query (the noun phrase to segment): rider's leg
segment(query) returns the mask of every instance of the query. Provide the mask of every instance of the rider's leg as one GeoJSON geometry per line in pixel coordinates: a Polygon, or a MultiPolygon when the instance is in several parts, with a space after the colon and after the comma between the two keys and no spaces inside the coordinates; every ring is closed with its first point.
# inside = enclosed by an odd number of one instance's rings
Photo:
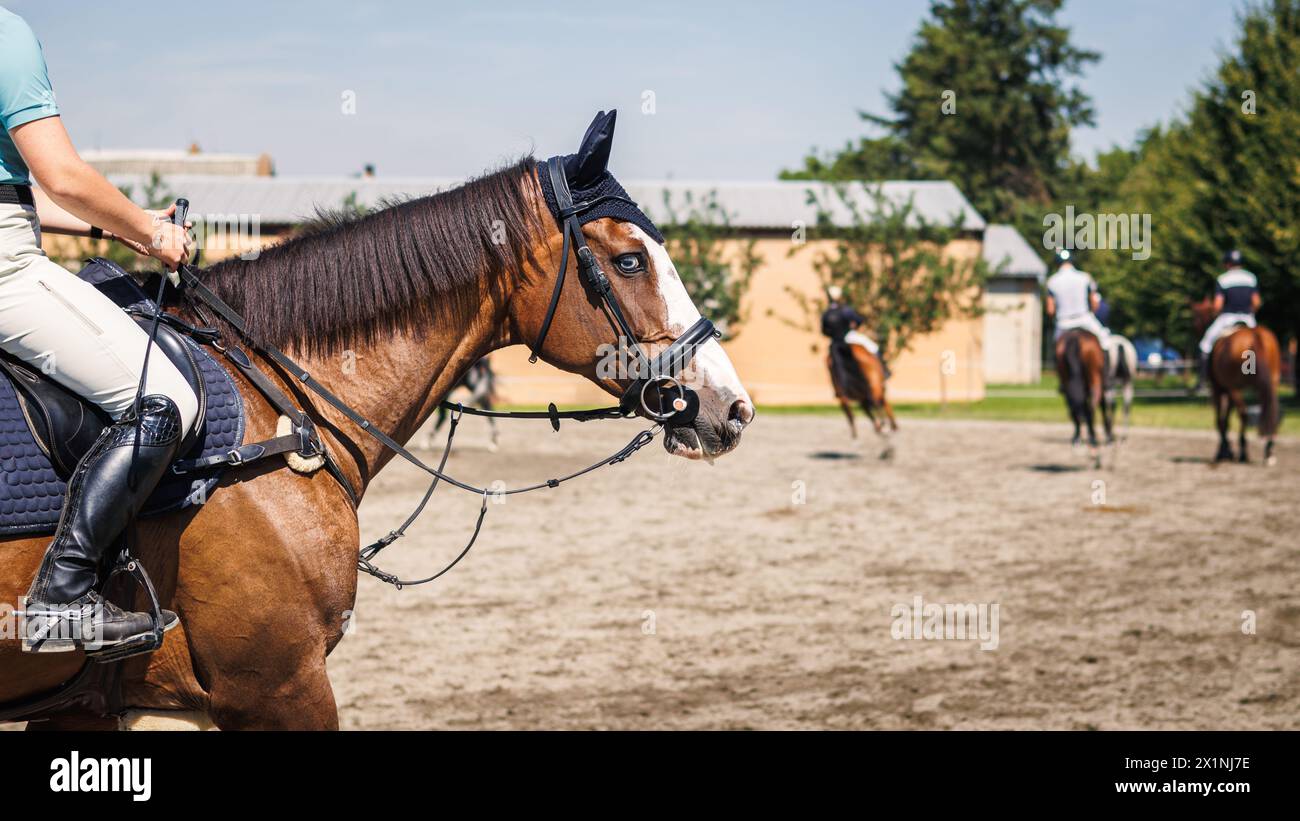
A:
{"type": "Polygon", "coordinates": [[[43,634],[69,635],[63,624],[90,616],[97,640],[109,645],[148,630],[149,616],[123,612],[103,601],[94,590],[105,554],[151,494],[198,415],[198,400],[175,366],[156,349],[150,358],[145,395],[138,418],[133,408],[148,338],[137,324],[98,291],[46,258],[40,251],[29,210],[10,208],[0,212],[0,348],[36,366],[66,387],[99,405],[115,420],[79,464],[69,482],[62,518],[29,594],[26,649],[64,650],[73,646],[68,641],[32,642],[43,634]]]}
{"type": "MultiPolygon", "coordinates": [[[[107,429],[77,466],[69,481],[65,506],[56,533],[28,592],[24,649],[35,652],[64,650],[89,640],[106,649],[151,630],[152,622],[150,615],[123,611],[101,597],[95,589],[108,550],[141,509],[176,455],[183,437],[181,417],[175,403],[164,395],[152,394],[143,398],[138,418],[133,409],[107,429]]],[[[175,623],[175,615],[164,613],[165,628],[175,623]]]]}
{"type": "Polygon", "coordinates": [[[854,329],[846,333],[844,339],[845,343],[861,345],[880,361],[885,379],[889,379],[892,375],[888,365],[881,355],[879,345],[872,339],[860,330],[854,329]]]}
{"type": "Polygon", "coordinates": [[[1094,334],[1104,350],[1109,349],[1110,343],[1110,331],[1092,314],[1087,314],[1076,326],[1084,329],[1094,334]]]}
{"type": "Polygon", "coordinates": [[[1208,326],[1198,346],[1201,355],[1199,376],[1202,382],[1208,381],[1211,355],[1214,345],[1227,327],[1237,322],[1233,315],[1225,314],[1219,314],[1208,326]]]}
{"type": "Polygon", "coordinates": [[[1208,358],[1210,353],[1222,327],[1221,317],[1216,317],[1207,328],[1203,336],[1198,345],[1200,351],[1203,358],[1208,358]]]}

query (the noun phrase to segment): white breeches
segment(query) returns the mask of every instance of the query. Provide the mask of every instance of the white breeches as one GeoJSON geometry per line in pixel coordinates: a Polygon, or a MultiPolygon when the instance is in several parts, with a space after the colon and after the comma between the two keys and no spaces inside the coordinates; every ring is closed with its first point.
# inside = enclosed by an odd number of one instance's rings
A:
{"type": "Polygon", "coordinates": [[[854,329],[847,332],[844,337],[844,341],[849,344],[856,344],[865,348],[874,355],[879,355],[879,347],[877,343],[859,330],[854,329]]]}
{"type": "Polygon", "coordinates": [[[1249,314],[1235,313],[1221,313],[1212,321],[1199,344],[1199,348],[1204,355],[1208,356],[1212,351],[1214,344],[1223,333],[1236,324],[1243,324],[1251,328],[1257,327],[1254,315],[1249,314]]]}
{"type": "Polygon", "coordinates": [[[1091,332],[1097,337],[1103,348],[1109,348],[1110,333],[1093,313],[1087,313],[1080,316],[1056,319],[1055,325],[1054,340],[1058,339],[1066,330],[1081,329],[1091,332]]]}
{"type": "MultiPolygon", "coordinates": [[[[149,336],[123,311],[94,287],[50,260],[41,249],[39,227],[34,208],[0,204],[0,349],[36,367],[71,391],[96,404],[116,420],[134,404],[149,336]]],[[[163,394],[177,404],[186,432],[195,424],[199,401],[183,376],[162,352],[155,348],[149,359],[146,394],[163,394]]]]}

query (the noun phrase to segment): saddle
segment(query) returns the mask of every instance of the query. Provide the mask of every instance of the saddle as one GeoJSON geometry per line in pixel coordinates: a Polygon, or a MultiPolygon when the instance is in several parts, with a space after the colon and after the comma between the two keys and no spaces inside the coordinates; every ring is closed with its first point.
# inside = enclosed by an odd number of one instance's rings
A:
{"type": "MultiPolygon", "coordinates": [[[[0,352],[0,534],[51,534],[57,525],[66,490],[66,482],[78,462],[110,422],[102,410],[52,380],[39,369],[0,352]]],[[[230,460],[214,458],[240,449],[244,436],[244,403],[229,373],[204,348],[172,326],[185,324],[163,313],[153,356],[164,354],[184,376],[199,399],[200,420],[181,447],[181,457],[150,498],[141,515],[152,516],[199,504],[215,486],[230,460]]],[[[158,307],[125,271],[109,260],[94,258],[78,274],[123,308],[148,332],[158,307]]]]}
{"type": "Polygon", "coordinates": [[[1230,336],[1237,331],[1241,329],[1250,329],[1251,327],[1246,321],[1238,319],[1229,323],[1219,330],[1214,340],[1214,345],[1230,336]]]}

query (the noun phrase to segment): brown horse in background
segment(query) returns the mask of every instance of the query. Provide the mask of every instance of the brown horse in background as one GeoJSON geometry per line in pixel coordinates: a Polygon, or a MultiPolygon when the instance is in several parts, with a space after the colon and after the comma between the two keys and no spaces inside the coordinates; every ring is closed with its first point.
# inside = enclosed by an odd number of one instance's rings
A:
{"type": "Polygon", "coordinates": [[[861,345],[850,343],[832,343],[832,350],[828,352],[826,362],[836,396],[849,423],[853,438],[857,437],[856,424],[852,407],[853,402],[858,402],[872,424],[875,431],[885,442],[885,448],[880,455],[882,459],[892,458],[894,451],[891,435],[899,430],[894,414],[886,396],[886,380],[882,361],[861,345]],[[836,368],[836,355],[852,358],[842,364],[843,368],[836,368]],[[876,410],[882,411],[885,419],[878,418],[876,410]],[[853,373],[852,367],[856,366],[857,374],[853,373]]]}
{"type": "Polygon", "coordinates": [[[1253,389],[1261,406],[1259,432],[1265,443],[1265,464],[1275,463],[1274,440],[1281,420],[1280,401],[1281,357],[1279,344],[1275,335],[1266,328],[1239,327],[1217,339],[1210,354],[1209,377],[1220,442],[1215,461],[1231,461],[1235,458],[1228,439],[1231,413],[1235,409],[1240,420],[1238,460],[1248,463],[1247,438],[1248,415],[1243,393],[1247,389],[1253,389]]]}
{"type": "Polygon", "coordinates": [[[1087,425],[1089,453],[1096,467],[1100,467],[1099,443],[1095,429],[1095,414],[1100,407],[1108,442],[1113,440],[1112,421],[1109,404],[1102,401],[1105,392],[1106,358],[1100,342],[1093,333],[1079,329],[1065,331],[1056,341],[1054,352],[1060,390],[1065,398],[1074,429],[1072,445],[1078,445],[1081,440],[1081,425],[1087,425]]]}

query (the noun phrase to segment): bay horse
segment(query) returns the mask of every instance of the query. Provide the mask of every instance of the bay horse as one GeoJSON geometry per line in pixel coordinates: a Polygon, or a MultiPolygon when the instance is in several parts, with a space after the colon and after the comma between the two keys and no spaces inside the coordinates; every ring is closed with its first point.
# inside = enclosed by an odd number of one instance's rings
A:
{"type": "MultiPolygon", "coordinates": [[[[329,390],[400,443],[408,441],[472,364],[494,349],[538,339],[555,293],[555,324],[538,352],[543,360],[618,395],[630,380],[605,367],[612,325],[584,282],[555,290],[565,239],[538,180],[540,165],[528,156],[516,164],[446,192],[330,223],[247,259],[224,260],[202,272],[206,284],[246,319],[251,334],[289,352],[329,390]]],[[[135,523],[133,550],[149,569],[164,605],[181,616],[158,651],[114,664],[119,674],[117,707],[132,711],[188,711],[224,729],[337,729],[339,720],[325,660],[345,634],[357,592],[359,537],[357,512],[342,484],[323,469],[303,476],[268,461],[229,470],[204,504],[135,523]]],[[[662,350],[700,318],[662,244],[633,222],[606,216],[584,224],[585,241],[603,269],[638,342],[648,351],[662,350]]],[[[707,460],[736,448],[754,405],[718,342],[711,340],[695,354],[691,383],[699,399],[698,413],[688,427],[665,427],[664,445],[671,455],[707,460]]],[[[262,370],[307,411],[358,498],[394,454],[271,362],[249,351],[262,370]]],[[[0,623],[0,705],[36,696],[72,679],[82,667],[84,653],[21,654],[11,611],[0,623]]],[[[50,538],[30,536],[0,540],[0,603],[19,604],[50,538]]],[[[575,190],[612,181],[606,170],[613,129],[613,114],[597,116],[578,154],[566,158],[565,173],[575,190]]],[[[248,379],[231,371],[245,402],[249,441],[276,435],[278,415],[248,379]]],[[[100,699],[49,715],[45,727],[118,726],[100,699]]],[[[190,323],[200,321],[191,311],[176,310],[190,323]]]]}
{"type": "Polygon", "coordinates": [[[1108,440],[1113,440],[1112,421],[1108,405],[1102,401],[1105,388],[1106,356],[1097,337],[1090,332],[1080,329],[1072,329],[1064,332],[1055,342],[1054,351],[1060,391],[1064,396],[1074,429],[1072,444],[1076,446],[1081,442],[1081,426],[1087,425],[1089,456],[1095,467],[1100,467],[1099,441],[1095,430],[1095,414],[1100,407],[1108,440]]]}
{"type": "Polygon", "coordinates": [[[848,342],[832,342],[826,361],[835,395],[848,421],[852,436],[856,439],[857,433],[852,403],[857,402],[872,424],[874,431],[884,440],[885,446],[880,455],[882,459],[891,458],[895,452],[891,435],[899,430],[892,408],[887,399],[885,372],[881,360],[862,345],[848,342]],[[877,416],[877,409],[884,415],[883,419],[877,416]],[[837,357],[845,357],[839,363],[837,357]]]}
{"type": "Polygon", "coordinates": [[[1240,420],[1238,461],[1248,463],[1247,440],[1248,415],[1243,392],[1253,388],[1261,407],[1259,433],[1264,442],[1265,465],[1275,464],[1274,441],[1281,420],[1280,397],[1281,362],[1280,347],[1276,337],[1268,328],[1239,326],[1218,339],[1211,351],[1208,371],[1212,398],[1220,440],[1214,461],[1232,461],[1234,456],[1228,437],[1232,410],[1236,411],[1240,420]]]}

